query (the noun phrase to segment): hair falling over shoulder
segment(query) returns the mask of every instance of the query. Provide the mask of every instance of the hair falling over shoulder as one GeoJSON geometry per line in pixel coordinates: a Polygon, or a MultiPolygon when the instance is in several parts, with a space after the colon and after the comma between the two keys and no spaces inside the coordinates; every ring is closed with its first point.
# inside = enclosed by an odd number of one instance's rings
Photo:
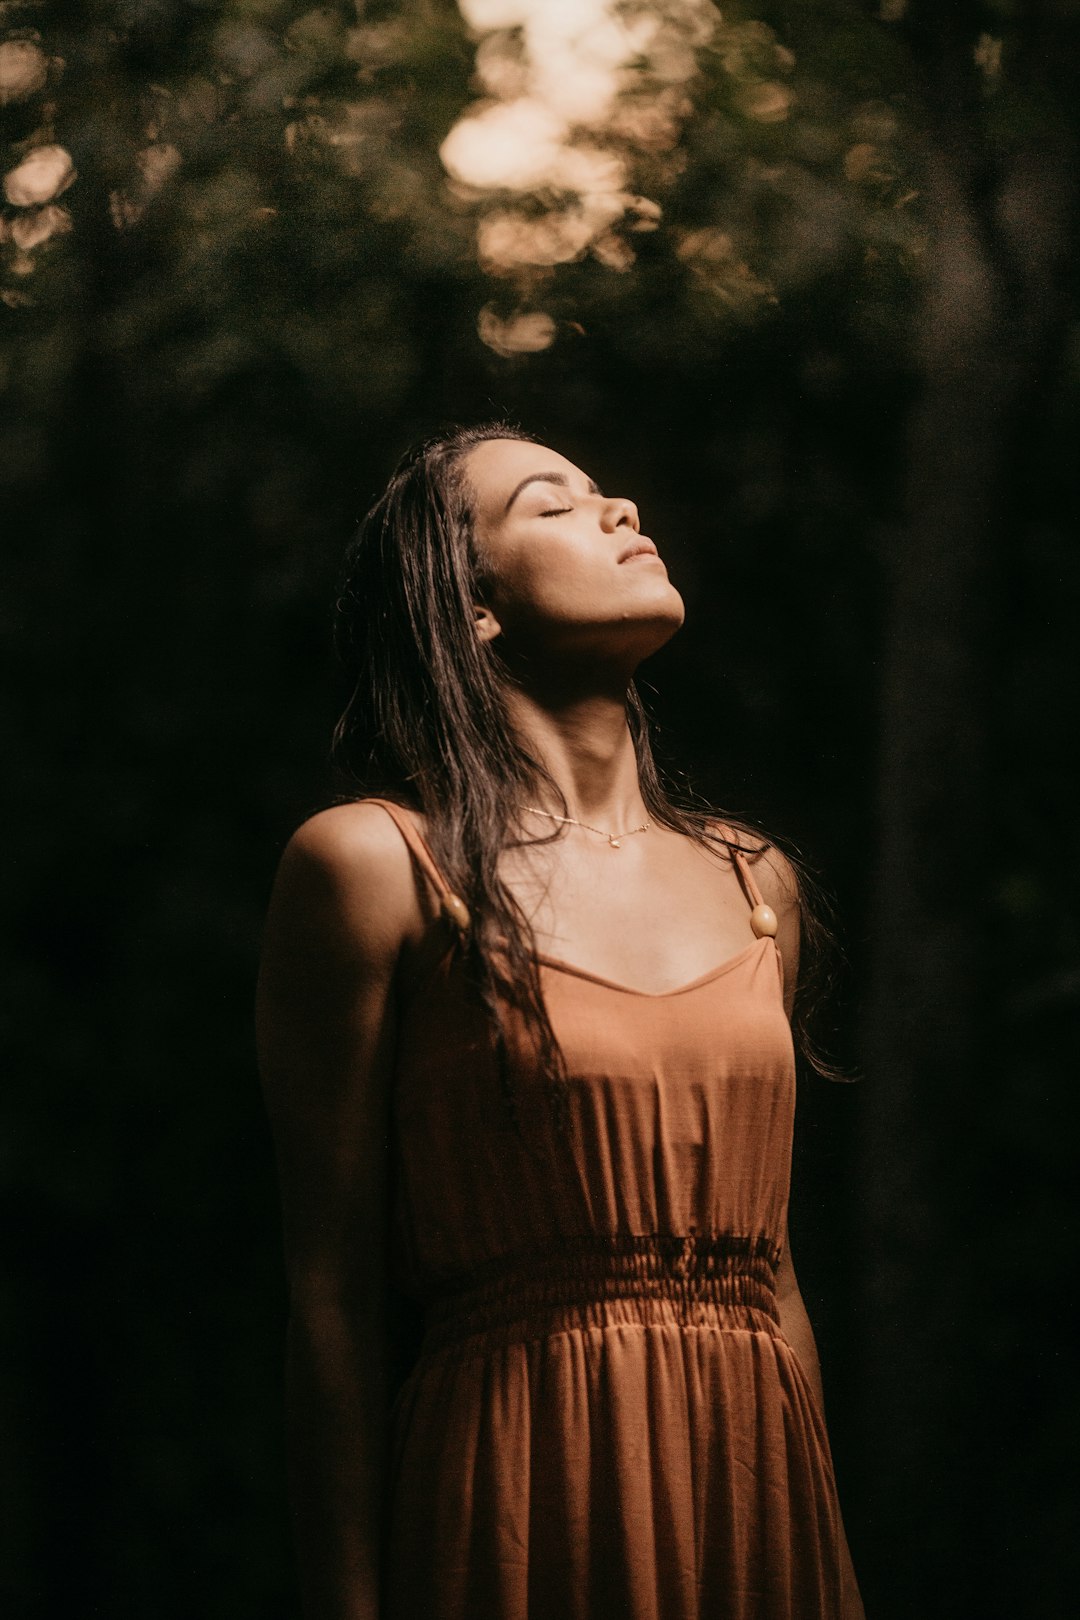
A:
{"type": "MultiPolygon", "coordinates": [[[[335,646],[352,693],[334,731],[331,756],[343,799],[382,795],[423,814],[427,841],[473,921],[462,945],[466,973],[490,1018],[507,1109],[518,1120],[505,1054],[504,1006],[523,1013],[550,1081],[556,1118],[565,1123],[565,1068],[544,1003],[532,931],[525,913],[499,877],[499,856],[513,837],[516,805],[533,800],[541,784],[568,811],[557,785],[511,724],[505,696],[509,679],[494,642],[482,644],[474,630],[473,605],[485,579],[462,462],[474,446],[491,439],[535,440],[511,422],[493,421],[432,436],[404,455],[346,551],[335,608],[335,646]]],[[[807,1064],[829,1079],[847,1078],[821,1053],[812,1033],[816,1013],[831,985],[831,960],[836,954],[826,900],[796,850],[782,844],[800,885],[803,949],[793,1022],[796,1044],[807,1064]]],[[[711,846],[727,846],[716,822],[737,833],[748,853],[764,852],[773,842],[746,822],[677,799],[661,779],[653,754],[649,720],[633,683],[627,693],[627,718],[637,757],[641,793],[651,819],[711,846]]]]}

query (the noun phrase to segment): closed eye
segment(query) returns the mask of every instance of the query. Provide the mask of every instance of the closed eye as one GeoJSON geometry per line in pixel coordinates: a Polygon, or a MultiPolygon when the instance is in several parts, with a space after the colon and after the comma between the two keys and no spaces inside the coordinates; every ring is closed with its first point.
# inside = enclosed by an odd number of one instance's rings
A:
{"type": "Polygon", "coordinates": [[[564,514],[573,511],[573,507],[563,507],[565,508],[552,509],[539,513],[539,517],[551,517],[564,514]]]}

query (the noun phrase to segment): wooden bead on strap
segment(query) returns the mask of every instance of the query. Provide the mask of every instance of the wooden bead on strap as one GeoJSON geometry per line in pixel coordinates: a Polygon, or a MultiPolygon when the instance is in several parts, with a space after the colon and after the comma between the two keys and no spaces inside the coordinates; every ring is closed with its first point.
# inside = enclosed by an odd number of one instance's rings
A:
{"type": "Polygon", "coordinates": [[[754,906],[749,918],[750,924],[757,938],[775,937],[778,929],[778,922],[776,914],[770,906],[762,902],[754,906]]]}
{"type": "Polygon", "coordinates": [[[462,900],[455,894],[448,891],[441,898],[441,909],[443,916],[464,934],[468,932],[471,924],[470,913],[462,900]]]}

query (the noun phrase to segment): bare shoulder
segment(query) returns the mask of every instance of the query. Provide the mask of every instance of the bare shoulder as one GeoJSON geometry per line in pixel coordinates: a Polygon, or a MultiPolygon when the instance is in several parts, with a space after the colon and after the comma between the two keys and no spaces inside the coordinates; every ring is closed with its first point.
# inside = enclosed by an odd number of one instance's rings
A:
{"type": "Polygon", "coordinates": [[[358,872],[369,877],[395,869],[407,873],[409,866],[408,852],[400,833],[385,810],[374,802],[363,800],[336,805],[316,813],[301,824],[289,839],[282,859],[345,878],[358,872]]]}
{"type": "Polygon", "coordinates": [[[340,933],[372,948],[399,946],[416,921],[418,912],[411,857],[403,838],[384,808],[367,800],[333,806],[310,817],[294,831],[283,852],[275,880],[268,925],[284,915],[296,923],[340,933]]]}
{"type": "Polygon", "coordinates": [[[798,908],[800,901],[800,890],[797,875],[791,861],[775,844],[764,841],[757,841],[756,853],[748,858],[752,863],[756,880],[766,900],[780,916],[789,910],[798,908]]]}

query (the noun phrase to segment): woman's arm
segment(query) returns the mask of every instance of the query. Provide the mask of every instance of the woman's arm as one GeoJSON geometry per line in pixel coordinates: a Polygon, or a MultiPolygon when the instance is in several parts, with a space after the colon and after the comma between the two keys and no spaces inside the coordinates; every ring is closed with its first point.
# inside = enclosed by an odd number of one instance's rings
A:
{"type": "MultiPolygon", "coordinates": [[[[792,1014],[798,973],[800,933],[797,884],[790,864],[776,848],[770,848],[757,864],[755,874],[765,898],[778,914],[777,942],[784,965],[784,1003],[788,1019],[792,1014]]],[[[785,1221],[783,1247],[776,1280],[778,1308],[782,1333],[802,1366],[824,1420],[824,1396],[819,1359],[814,1334],[803,1300],[792,1260],[788,1229],[785,1221]]],[[[866,1620],[843,1525],[841,1521],[840,1544],[843,1584],[843,1609],[839,1620],[866,1620]]]]}
{"type": "Polygon", "coordinates": [[[286,1382],[291,1497],[304,1611],[311,1620],[377,1620],[387,1400],[388,1093],[395,1038],[394,982],[402,947],[419,914],[408,851],[382,809],[362,804],[336,807],[310,819],[293,837],[282,856],[267,917],[257,999],[257,1036],[260,1072],[277,1148],[290,1305],[286,1382]]]}
{"type": "MultiPolygon", "coordinates": [[[[824,1421],[825,1404],[819,1359],[814,1335],[800,1290],[792,1260],[788,1232],[785,1224],[783,1249],[777,1273],[777,1300],[782,1334],[794,1352],[806,1376],[824,1421]]],[[[840,1521],[840,1547],[843,1587],[843,1605],[840,1620],[866,1620],[843,1525],[840,1521]]]]}

